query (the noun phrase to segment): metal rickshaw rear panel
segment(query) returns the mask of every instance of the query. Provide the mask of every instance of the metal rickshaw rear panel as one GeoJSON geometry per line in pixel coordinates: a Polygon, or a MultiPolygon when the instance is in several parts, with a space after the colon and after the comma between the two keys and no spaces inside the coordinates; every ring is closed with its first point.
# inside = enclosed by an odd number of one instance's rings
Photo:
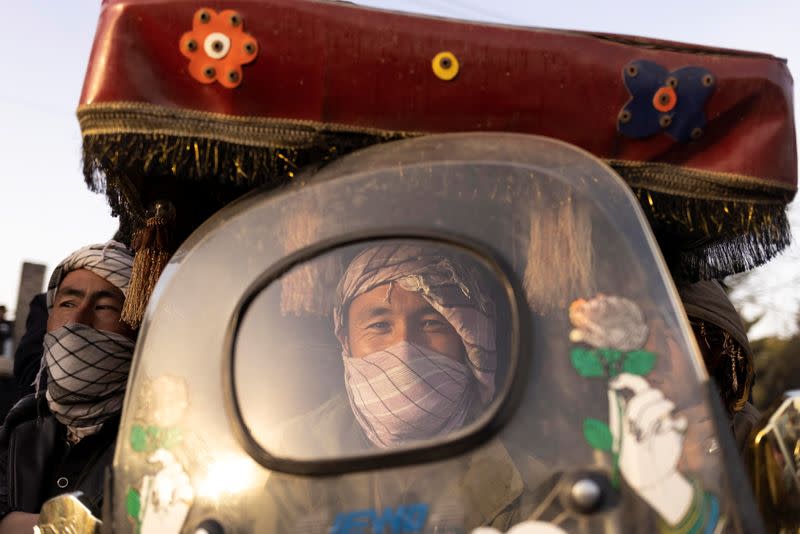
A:
{"type": "MultiPolygon", "coordinates": [[[[550,139],[516,134],[449,134],[389,143],[349,155],[281,190],[251,194],[212,217],[177,251],[158,282],[140,333],[110,482],[113,504],[104,520],[115,531],[218,530],[226,532],[476,532],[478,526],[513,532],[758,532],[761,524],[672,283],[638,203],[622,180],[608,166],[576,147],[550,139]],[[342,335],[343,327],[342,300],[358,259],[388,251],[423,251],[404,256],[412,263],[432,253],[450,273],[458,302],[479,302],[483,314],[449,305],[421,276],[386,277],[384,306],[391,307],[406,293],[421,295],[459,332],[466,348],[461,362],[470,369],[459,383],[480,392],[462,420],[431,432],[399,433],[390,423],[428,405],[365,413],[359,394],[376,383],[357,380],[354,338],[342,335]],[[490,315],[490,329],[466,338],[467,322],[490,315]]],[[[383,332],[387,322],[378,320],[365,328],[383,332]]],[[[426,318],[423,329],[449,328],[426,318]]],[[[386,262],[365,274],[385,274],[386,262]]]]}

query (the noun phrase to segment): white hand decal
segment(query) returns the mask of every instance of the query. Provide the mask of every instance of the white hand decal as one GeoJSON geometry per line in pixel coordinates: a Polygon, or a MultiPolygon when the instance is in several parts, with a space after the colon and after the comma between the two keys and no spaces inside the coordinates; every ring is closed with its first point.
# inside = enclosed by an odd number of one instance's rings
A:
{"type": "Polygon", "coordinates": [[[141,492],[143,516],[141,526],[141,534],[168,532],[179,532],[187,515],[193,499],[193,490],[190,479],[182,467],[177,461],[172,453],[164,449],[158,449],[148,459],[148,463],[158,463],[163,466],[161,470],[153,476],[144,476],[141,492]]]}
{"type": "Polygon", "coordinates": [[[676,405],[670,400],[665,398],[661,391],[654,388],[641,376],[623,373],[610,381],[608,394],[609,404],[609,423],[614,440],[614,452],[619,454],[618,462],[620,471],[626,482],[670,524],[676,524],[687,512],[693,496],[693,489],[690,483],[676,470],[682,451],[687,421],[685,417],[671,415],[676,405]],[[622,395],[623,390],[630,390],[634,395],[627,402],[622,395]]]}

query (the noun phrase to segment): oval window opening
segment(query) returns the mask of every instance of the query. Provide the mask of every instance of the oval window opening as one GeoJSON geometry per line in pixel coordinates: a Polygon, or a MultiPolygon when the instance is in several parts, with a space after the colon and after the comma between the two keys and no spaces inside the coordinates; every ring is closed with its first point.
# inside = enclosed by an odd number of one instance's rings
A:
{"type": "Polygon", "coordinates": [[[498,268],[477,254],[456,245],[426,240],[388,239],[338,247],[292,267],[255,294],[241,314],[233,349],[233,387],[245,432],[271,458],[293,462],[342,460],[438,445],[464,437],[485,426],[499,410],[516,363],[509,284],[498,268]]]}

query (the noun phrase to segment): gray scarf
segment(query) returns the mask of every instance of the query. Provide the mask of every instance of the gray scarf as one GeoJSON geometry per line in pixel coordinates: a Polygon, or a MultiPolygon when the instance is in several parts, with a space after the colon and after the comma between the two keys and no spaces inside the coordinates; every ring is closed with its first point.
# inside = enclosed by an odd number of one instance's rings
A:
{"type": "Polygon", "coordinates": [[[43,363],[48,376],[46,394],[48,406],[58,421],[68,427],[68,440],[74,443],[86,436],[96,433],[106,420],[120,412],[123,400],[135,342],[115,332],[102,331],[80,324],[69,324],[46,334],[44,341],[44,354],[43,363]]]}

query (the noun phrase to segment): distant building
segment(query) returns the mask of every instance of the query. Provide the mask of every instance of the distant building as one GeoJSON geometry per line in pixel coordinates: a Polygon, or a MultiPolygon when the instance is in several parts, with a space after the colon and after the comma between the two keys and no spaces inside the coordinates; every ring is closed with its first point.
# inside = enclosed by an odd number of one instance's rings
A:
{"type": "Polygon", "coordinates": [[[13,324],[12,339],[14,343],[21,338],[25,331],[25,327],[30,303],[35,295],[42,292],[44,285],[44,277],[46,269],[46,265],[27,262],[23,262],[22,266],[16,307],[15,320],[13,324]]]}
{"type": "Polygon", "coordinates": [[[7,309],[5,305],[0,305],[0,356],[5,356],[10,357],[12,352],[13,343],[14,323],[13,321],[9,321],[6,317],[7,309]]]}

